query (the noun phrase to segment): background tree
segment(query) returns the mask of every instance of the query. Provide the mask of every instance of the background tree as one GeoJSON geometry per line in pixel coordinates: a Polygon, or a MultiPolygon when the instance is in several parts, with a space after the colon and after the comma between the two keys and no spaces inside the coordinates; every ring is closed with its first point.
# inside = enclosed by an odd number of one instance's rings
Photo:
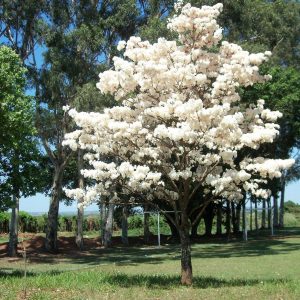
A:
{"type": "Polygon", "coordinates": [[[0,49],[0,99],[1,103],[0,116],[0,138],[1,142],[0,147],[0,168],[1,180],[0,184],[1,188],[1,202],[12,208],[10,224],[9,255],[14,256],[17,254],[18,230],[19,197],[23,196],[25,197],[36,193],[41,187],[41,182],[40,177],[42,172],[39,169],[39,159],[41,155],[39,151],[34,124],[34,111],[32,98],[25,95],[25,76],[26,70],[22,65],[21,61],[18,55],[8,47],[2,46],[0,49]],[[7,201],[11,202],[7,205],[7,201]]]}

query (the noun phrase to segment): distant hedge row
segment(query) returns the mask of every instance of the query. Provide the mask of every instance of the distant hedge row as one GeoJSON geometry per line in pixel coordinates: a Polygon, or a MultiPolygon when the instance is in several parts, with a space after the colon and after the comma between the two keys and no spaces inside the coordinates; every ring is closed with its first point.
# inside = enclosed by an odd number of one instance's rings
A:
{"type": "MultiPolygon", "coordinates": [[[[20,212],[19,217],[19,228],[20,232],[30,232],[32,233],[45,232],[47,221],[47,216],[46,214],[39,216],[33,216],[28,213],[24,212],[20,212]]],[[[59,216],[59,231],[66,231],[71,232],[76,230],[76,216],[59,216]]],[[[85,218],[84,217],[83,228],[84,231],[91,231],[100,230],[100,218],[97,216],[89,216],[85,218]]],[[[9,225],[10,213],[0,212],[0,233],[9,233],[9,225]]]]}
{"type": "MultiPolygon", "coordinates": [[[[45,232],[47,221],[47,214],[39,216],[33,216],[28,213],[21,211],[19,215],[19,230],[22,232],[27,232],[36,233],[45,232]]],[[[68,232],[72,232],[76,231],[77,216],[59,216],[59,231],[68,232]]],[[[99,231],[101,226],[101,221],[100,216],[95,215],[91,215],[84,218],[83,227],[83,231],[99,231]]],[[[133,215],[128,217],[128,229],[135,229],[143,227],[143,215],[133,215]]],[[[0,212],[0,233],[9,233],[9,225],[10,213],[4,212],[0,212]]],[[[149,219],[149,227],[157,227],[157,220],[156,216],[151,215],[149,219]]],[[[114,225],[114,229],[117,230],[120,226],[121,223],[120,220],[115,220],[114,225]]],[[[165,222],[162,217],[160,220],[160,226],[166,226],[165,222]]]]}

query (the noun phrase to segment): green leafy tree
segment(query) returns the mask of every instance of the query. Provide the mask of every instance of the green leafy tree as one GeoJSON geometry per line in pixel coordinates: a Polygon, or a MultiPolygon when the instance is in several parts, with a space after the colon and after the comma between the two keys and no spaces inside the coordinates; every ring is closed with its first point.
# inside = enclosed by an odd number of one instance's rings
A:
{"type": "Polygon", "coordinates": [[[25,76],[26,70],[22,65],[21,61],[18,55],[8,47],[2,46],[0,49],[0,102],[1,106],[0,113],[0,118],[1,122],[0,129],[0,172],[1,180],[0,184],[1,192],[0,197],[1,203],[12,208],[10,227],[9,256],[15,256],[17,247],[18,237],[18,222],[19,200],[21,196],[25,197],[36,193],[41,187],[39,164],[40,153],[38,147],[33,117],[34,113],[32,98],[25,95],[25,76]]]}

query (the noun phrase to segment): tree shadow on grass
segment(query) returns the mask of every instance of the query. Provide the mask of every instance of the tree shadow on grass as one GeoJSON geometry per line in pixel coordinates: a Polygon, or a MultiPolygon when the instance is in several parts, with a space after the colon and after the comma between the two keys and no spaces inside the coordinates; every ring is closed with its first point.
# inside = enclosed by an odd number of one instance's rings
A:
{"type": "MultiPolygon", "coordinates": [[[[24,270],[20,269],[6,268],[2,268],[0,271],[0,279],[3,278],[23,278],[24,276],[24,270]]],[[[62,271],[54,270],[49,270],[51,271],[44,272],[44,274],[51,275],[57,275],[63,273],[62,271]]],[[[29,271],[27,271],[26,274],[27,277],[32,277],[40,275],[41,273],[29,271]]]]}
{"type": "MultiPolygon", "coordinates": [[[[163,289],[171,289],[181,287],[180,280],[180,276],[174,275],[147,275],[143,274],[131,275],[123,273],[101,274],[97,279],[98,284],[109,285],[115,287],[127,288],[136,287],[142,287],[152,289],[158,288],[163,289]]],[[[230,287],[251,286],[266,284],[272,284],[276,285],[288,283],[291,280],[285,279],[266,279],[268,280],[260,279],[223,279],[205,276],[194,276],[191,288],[201,289],[230,287]]],[[[7,268],[0,270],[0,280],[3,278],[20,278],[24,277],[24,271],[19,269],[15,270],[7,268]]],[[[66,272],[54,270],[42,273],[30,272],[26,273],[28,277],[43,276],[56,276],[66,272]]],[[[72,272],[70,276],[73,277],[77,277],[80,281],[81,272],[72,272]]]]}
{"type": "MultiPolygon", "coordinates": [[[[104,276],[100,283],[127,288],[130,287],[161,288],[168,289],[180,286],[180,276],[156,275],[145,275],[141,274],[137,275],[129,275],[121,273],[122,274],[116,274],[104,276]]],[[[266,280],[248,279],[221,279],[213,277],[195,276],[193,279],[193,283],[192,288],[197,288],[201,289],[212,288],[233,287],[244,286],[253,286],[261,284],[271,283],[276,285],[286,283],[290,280],[284,279],[270,279],[266,280]]]]}

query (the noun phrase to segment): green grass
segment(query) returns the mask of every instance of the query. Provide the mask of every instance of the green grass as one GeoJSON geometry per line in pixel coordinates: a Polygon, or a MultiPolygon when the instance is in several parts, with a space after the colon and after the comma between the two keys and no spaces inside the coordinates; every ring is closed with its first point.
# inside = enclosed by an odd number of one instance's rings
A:
{"type": "Polygon", "coordinates": [[[292,228],[282,232],[275,239],[268,239],[264,237],[250,239],[247,243],[237,241],[228,243],[222,242],[194,244],[192,248],[193,254],[193,261],[194,283],[192,287],[184,287],[179,284],[180,276],[180,248],[176,245],[165,245],[160,248],[154,247],[118,247],[107,250],[103,249],[86,252],[79,256],[68,257],[67,255],[44,255],[37,261],[35,256],[30,257],[27,281],[23,282],[22,259],[14,261],[0,259],[0,299],[24,299],[23,289],[26,285],[28,299],[167,299],[300,299],[300,228],[292,228]]]}

